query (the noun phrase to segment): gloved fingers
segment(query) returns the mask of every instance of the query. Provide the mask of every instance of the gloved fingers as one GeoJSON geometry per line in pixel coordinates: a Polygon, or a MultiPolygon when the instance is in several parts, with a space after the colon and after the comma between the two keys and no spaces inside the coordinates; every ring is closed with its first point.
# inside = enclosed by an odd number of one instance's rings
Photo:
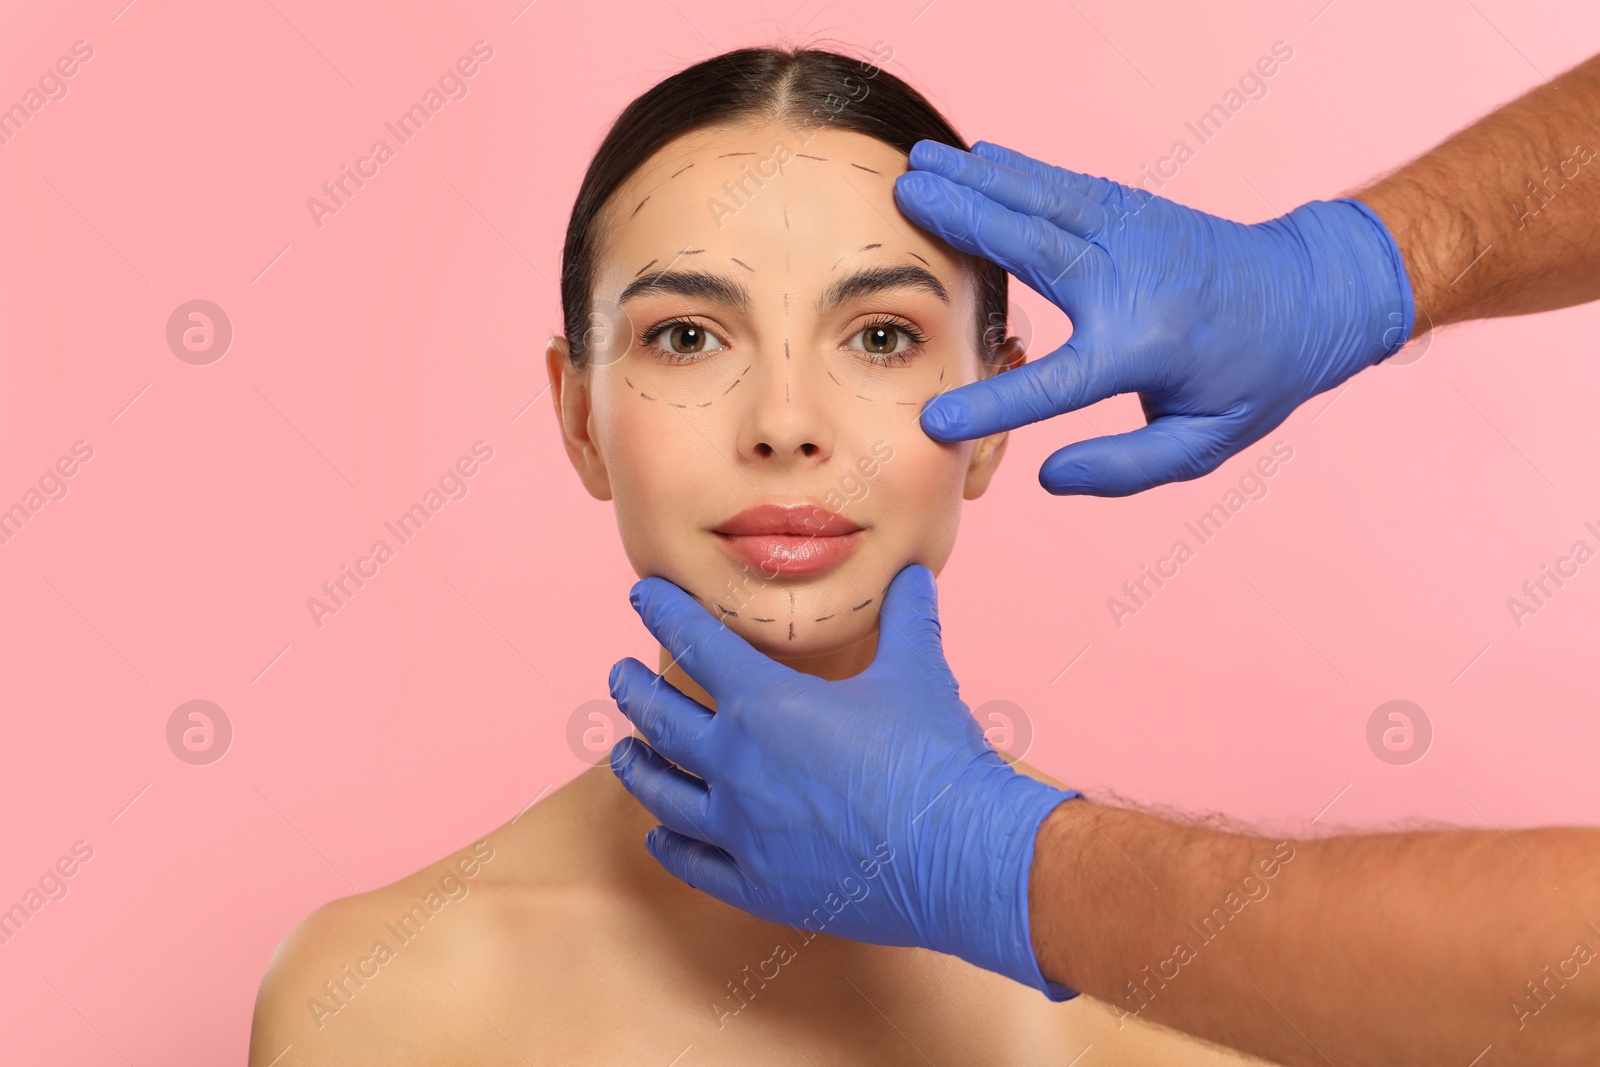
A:
{"type": "Polygon", "coordinates": [[[1104,204],[1115,183],[1107,179],[1085,174],[1043,162],[1016,150],[991,142],[981,140],[972,144],[971,153],[1033,176],[1059,183],[1077,193],[1104,204]]]}
{"type": "Polygon", "coordinates": [[[780,683],[790,670],[761,654],[672,582],[659,577],[646,577],[635,584],[630,598],[648,630],[659,640],[679,666],[717,701],[720,708],[733,692],[760,692],[780,683]]]}
{"type": "Polygon", "coordinates": [[[868,672],[893,677],[911,676],[931,671],[954,687],[956,683],[943,653],[935,580],[931,570],[920,564],[910,564],[898,572],[886,592],[880,616],[880,628],[876,653],[868,672]]]}
{"type": "Polygon", "coordinates": [[[922,141],[913,147],[909,157],[913,166],[983,194],[1002,206],[1023,214],[1041,218],[1089,241],[1109,228],[1110,214],[1104,205],[1062,184],[934,141],[922,141]]]}
{"type": "Polygon", "coordinates": [[[1216,416],[1166,416],[1134,431],[1083,440],[1056,451],[1040,466],[1040,484],[1054,495],[1079,494],[1117,497],[1130,495],[1162,484],[1196,478],[1211,471],[1248,443],[1235,420],[1216,416]]]}
{"type": "Polygon", "coordinates": [[[618,741],[611,754],[611,767],[627,791],[665,825],[679,833],[704,838],[708,832],[706,828],[709,793],[704,783],[670,765],[639,739],[630,737],[618,741]]]}
{"type": "Polygon", "coordinates": [[[646,845],[651,854],[664,869],[690,886],[726,903],[746,910],[754,895],[754,885],[740,871],[725,852],[700,840],[677,833],[666,827],[656,827],[647,834],[646,845]]]}
{"type": "Polygon", "coordinates": [[[1123,360],[1112,351],[1084,352],[1070,340],[1043,358],[934,396],[922,409],[921,424],[927,433],[939,441],[967,440],[994,434],[1088,406],[1115,394],[1147,388],[1147,383],[1127,369],[1123,360]]]}
{"type": "Polygon", "coordinates": [[[1076,318],[1074,290],[1059,287],[1060,278],[1096,249],[1093,245],[1062,228],[1040,218],[1005,207],[981,193],[928,171],[911,171],[895,179],[895,198],[904,213],[922,228],[936,234],[961,251],[992,260],[1051,300],[1071,317],[1076,318]]]}
{"type": "Polygon", "coordinates": [[[693,774],[703,777],[709,768],[703,766],[698,750],[703,732],[714,720],[714,714],[637,660],[630,657],[616,663],[611,673],[611,693],[619,708],[657,753],[693,774]]]}

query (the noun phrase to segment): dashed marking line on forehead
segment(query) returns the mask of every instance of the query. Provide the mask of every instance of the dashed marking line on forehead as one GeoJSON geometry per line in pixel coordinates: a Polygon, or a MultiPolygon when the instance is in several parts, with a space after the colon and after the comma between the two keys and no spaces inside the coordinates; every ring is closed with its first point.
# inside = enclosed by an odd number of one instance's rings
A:
{"type": "Polygon", "coordinates": [[[908,254],[912,256],[931,268],[931,264],[924,258],[913,251],[907,250],[908,254]]]}
{"type": "Polygon", "coordinates": [[[753,151],[749,151],[747,152],[732,152],[720,154],[717,158],[725,158],[733,156],[752,155],[757,154],[753,151]]]}
{"type": "Polygon", "coordinates": [[[790,228],[790,225],[787,213],[787,207],[786,203],[783,207],[783,217],[786,230],[790,228]]]}
{"type": "Polygon", "coordinates": [[[755,272],[754,268],[734,257],[730,257],[731,260],[748,271],[755,272]]]}
{"type": "Polygon", "coordinates": [[[640,276],[643,272],[656,263],[659,259],[652,259],[649,263],[645,264],[634,276],[636,278],[640,276]]]}
{"type": "Polygon", "coordinates": [[[630,220],[634,214],[635,216],[639,210],[650,197],[651,194],[647,194],[636,206],[630,214],[630,220]]]}
{"type": "Polygon", "coordinates": [[[669,175],[669,181],[685,171],[696,165],[692,162],[669,175]]]}
{"type": "Polygon", "coordinates": [[[829,161],[824,157],[801,153],[796,153],[796,158],[806,158],[821,161],[829,161]]]}
{"type": "MultiPolygon", "coordinates": [[[[863,252],[882,247],[882,243],[875,242],[863,246],[854,254],[859,254],[863,252]]],[[[851,253],[847,253],[838,259],[830,270],[836,270],[843,260],[848,257],[851,253]]],[[[923,260],[924,264],[928,261],[923,260]]],[[[915,255],[914,252],[909,254],[915,255]]],[[[919,255],[917,258],[922,259],[919,255]]]]}
{"type": "Polygon", "coordinates": [[[852,166],[870,173],[881,175],[881,172],[865,166],[855,163],[851,163],[852,166]]]}

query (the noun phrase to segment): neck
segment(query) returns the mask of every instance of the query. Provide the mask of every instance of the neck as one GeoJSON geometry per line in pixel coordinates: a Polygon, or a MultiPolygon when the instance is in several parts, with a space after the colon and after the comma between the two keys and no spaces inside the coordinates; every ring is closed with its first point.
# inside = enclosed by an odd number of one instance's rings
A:
{"type": "MultiPolygon", "coordinates": [[[[771,656],[772,660],[795,671],[829,680],[839,680],[857,675],[872,663],[876,653],[878,632],[876,628],[853,643],[837,649],[809,656],[771,656]]],[[[715,701],[705,689],[685,672],[665,647],[659,647],[658,671],[668,683],[709,709],[715,710],[715,701]]]]}

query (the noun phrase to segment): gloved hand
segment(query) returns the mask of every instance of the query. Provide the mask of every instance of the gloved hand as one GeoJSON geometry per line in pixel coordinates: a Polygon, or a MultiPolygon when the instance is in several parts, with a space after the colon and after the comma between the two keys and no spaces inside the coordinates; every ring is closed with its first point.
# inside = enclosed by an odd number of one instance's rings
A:
{"type": "Polygon", "coordinates": [[[991,259],[1062,309],[1074,323],[1070,341],[1037,361],[935,397],[921,412],[921,425],[932,438],[948,441],[981,437],[1093,404],[1116,393],[1139,392],[1148,425],[1132,432],[1083,440],[1052,453],[1040,469],[1040,483],[1052,493],[1120,496],[1205,474],[1279,425],[1300,404],[1399,350],[1414,331],[1414,300],[1402,256],[1389,230],[1372,210],[1355,199],[1310,202],[1277,219],[1247,226],[1215,217],[1138,189],[1045,164],[1005,147],[981,141],[968,152],[926,139],[912,146],[909,171],[896,179],[896,201],[907,216],[957,249],[991,259]]]}
{"type": "Polygon", "coordinates": [[[1035,836],[1048,812],[1075,795],[1015,771],[1000,758],[961,699],[942,650],[934,577],[926,567],[911,564],[894,578],[883,602],[876,659],[858,676],[836,682],[798,673],[760,654],[671,582],[651,576],[635,584],[631,598],[650,632],[716,701],[715,715],[630,657],[611,671],[611,694],[647,742],[626,737],[613,748],[611,764],[624,786],[663,824],[647,834],[647,848],[666,870],[700,890],[768,921],[883,945],[918,946],[955,955],[1064,1000],[1077,993],[1041,976],[1031,939],[1027,896],[1035,836]]]}

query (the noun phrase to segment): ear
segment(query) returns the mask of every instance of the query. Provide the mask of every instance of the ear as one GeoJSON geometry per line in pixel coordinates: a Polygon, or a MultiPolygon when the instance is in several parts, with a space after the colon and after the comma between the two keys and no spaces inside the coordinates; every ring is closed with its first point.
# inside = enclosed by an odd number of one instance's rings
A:
{"type": "Polygon", "coordinates": [[[569,340],[562,336],[552,336],[547,347],[546,357],[550,391],[565,450],[586,489],[598,500],[610,500],[612,495],[603,456],[594,440],[589,370],[575,368],[571,365],[569,340]]]}
{"type": "MultiPolygon", "coordinates": [[[[977,499],[985,492],[1004,453],[1009,431],[1004,432],[978,439],[973,449],[964,485],[964,499],[977,499]]],[[[986,368],[994,368],[991,373],[1000,373],[1021,366],[1027,359],[1022,338],[1012,335],[1003,342],[993,362],[986,364],[986,368]]]]}

